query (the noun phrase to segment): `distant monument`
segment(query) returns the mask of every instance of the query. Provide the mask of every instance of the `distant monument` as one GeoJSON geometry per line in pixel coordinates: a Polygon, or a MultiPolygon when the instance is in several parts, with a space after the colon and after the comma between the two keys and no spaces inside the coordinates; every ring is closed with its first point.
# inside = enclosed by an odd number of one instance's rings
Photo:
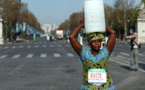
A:
{"type": "Polygon", "coordinates": [[[145,0],[142,0],[141,4],[139,8],[140,10],[137,21],[137,29],[136,27],[137,30],[139,42],[144,43],[145,43],[145,0]]]}
{"type": "Polygon", "coordinates": [[[145,7],[144,2],[142,2],[139,8],[140,9],[139,16],[138,18],[142,19],[145,18],[145,7]]]}
{"type": "Polygon", "coordinates": [[[4,44],[3,37],[3,22],[2,24],[3,21],[2,16],[3,8],[0,7],[0,44],[4,44]]]}

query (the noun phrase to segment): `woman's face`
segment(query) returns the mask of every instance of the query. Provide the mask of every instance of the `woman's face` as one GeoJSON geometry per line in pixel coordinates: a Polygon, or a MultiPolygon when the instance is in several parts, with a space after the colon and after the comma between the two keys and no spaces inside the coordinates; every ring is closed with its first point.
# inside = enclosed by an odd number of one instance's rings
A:
{"type": "Polygon", "coordinates": [[[92,40],[90,43],[92,49],[96,51],[100,50],[101,46],[101,44],[102,40],[100,39],[95,39],[97,40],[92,40]]]}

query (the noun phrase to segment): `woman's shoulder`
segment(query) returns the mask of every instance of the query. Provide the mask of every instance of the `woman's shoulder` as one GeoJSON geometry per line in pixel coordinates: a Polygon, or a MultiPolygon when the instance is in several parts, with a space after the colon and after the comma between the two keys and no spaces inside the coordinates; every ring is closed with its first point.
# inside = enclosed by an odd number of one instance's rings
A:
{"type": "Polygon", "coordinates": [[[80,56],[83,57],[84,57],[89,54],[90,50],[90,47],[88,46],[84,46],[83,44],[80,56]]]}
{"type": "Polygon", "coordinates": [[[103,46],[101,50],[101,51],[108,52],[108,50],[106,46],[103,46]]]}
{"type": "Polygon", "coordinates": [[[109,52],[106,46],[103,46],[103,47],[100,52],[101,54],[108,57],[109,56],[109,52]]]}
{"type": "Polygon", "coordinates": [[[82,47],[82,51],[83,49],[87,50],[90,50],[90,47],[85,45],[83,45],[82,47]]]}

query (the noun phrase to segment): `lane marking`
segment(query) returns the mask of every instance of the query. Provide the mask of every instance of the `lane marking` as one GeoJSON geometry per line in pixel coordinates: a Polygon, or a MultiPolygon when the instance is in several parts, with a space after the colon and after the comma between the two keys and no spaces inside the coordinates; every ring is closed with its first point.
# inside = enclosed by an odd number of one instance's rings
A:
{"type": "Polygon", "coordinates": [[[29,54],[25,57],[28,58],[32,58],[33,56],[33,54],[29,54]]]}
{"type": "Polygon", "coordinates": [[[127,56],[131,55],[130,54],[122,52],[119,53],[127,56]]]}
{"type": "Polygon", "coordinates": [[[38,48],[40,46],[36,45],[35,44],[35,48],[38,48]]]}
{"type": "Polygon", "coordinates": [[[50,45],[50,47],[54,47],[54,45],[50,45]]]}
{"type": "Polygon", "coordinates": [[[75,56],[71,53],[67,53],[67,56],[69,57],[73,57],[75,56]]]}
{"type": "Polygon", "coordinates": [[[54,57],[60,57],[62,56],[58,53],[54,53],[54,57]]]}
{"type": "Polygon", "coordinates": [[[8,55],[2,55],[0,58],[3,59],[1,58],[6,58],[7,56],[8,55]]]}
{"type": "Polygon", "coordinates": [[[140,77],[133,76],[129,76],[131,77],[128,77],[122,80],[118,83],[117,84],[116,86],[119,87],[124,87],[126,85],[130,84],[130,82],[134,82],[140,77]]]}
{"type": "Polygon", "coordinates": [[[32,46],[27,46],[27,48],[30,48],[32,46]]]}
{"type": "Polygon", "coordinates": [[[46,45],[41,46],[44,47],[46,47],[46,45]]]}
{"type": "Polygon", "coordinates": [[[8,47],[4,47],[4,49],[10,48],[8,47]]]}
{"type": "Polygon", "coordinates": [[[59,47],[61,47],[61,45],[56,45],[59,47]]]}
{"type": "Polygon", "coordinates": [[[25,46],[19,46],[19,48],[23,48],[25,46]]]}
{"type": "Polygon", "coordinates": [[[66,47],[69,47],[71,45],[66,45],[66,47]]]}
{"type": "MultiPolygon", "coordinates": [[[[130,65],[120,62],[110,58],[109,60],[117,63],[122,65],[130,67],[130,65]]],[[[139,71],[140,69],[140,71],[145,73],[145,70],[138,68],[139,71]]]]}
{"type": "Polygon", "coordinates": [[[145,56],[144,54],[138,53],[138,55],[143,56],[145,56]]]}
{"type": "MultiPolygon", "coordinates": [[[[130,56],[130,54],[124,52],[120,52],[120,54],[127,56],[130,56]]],[[[140,56],[145,56],[144,54],[140,53],[137,54],[140,56]]]]}
{"type": "Polygon", "coordinates": [[[11,47],[14,48],[16,48],[16,46],[11,47]]]}
{"type": "Polygon", "coordinates": [[[15,55],[11,58],[18,58],[22,55],[18,54],[16,55],[15,55]]]}
{"type": "Polygon", "coordinates": [[[47,56],[47,54],[41,54],[40,58],[41,57],[42,58],[46,58],[47,56]]]}
{"type": "Polygon", "coordinates": [[[125,57],[119,55],[116,56],[117,58],[126,59],[125,57]]]}

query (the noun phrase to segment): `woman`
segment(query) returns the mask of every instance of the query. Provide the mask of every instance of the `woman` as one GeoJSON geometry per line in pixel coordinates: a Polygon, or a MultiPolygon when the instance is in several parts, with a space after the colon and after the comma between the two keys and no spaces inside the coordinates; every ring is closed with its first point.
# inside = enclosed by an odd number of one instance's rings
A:
{"type": "Polygon", "coordinates": [[[83,28],[84,28],[84,23],[76,27],[71,33],[69,37],[70,41],[71,44],[73,48],[80,57],[82,63],[83,69],[83,78],[81,90],[114,90],[114,85],[112,79],[109,74],[108,72],[107,63],[110,55],[113,50],[115,43],[116,39],[116,35],[115,31],[108,26],[106,26],[106,31],[110,34],[106,46],[104,46],[101,50],[101,43],[104,38],[103,34],[99,33],[90,33],[87,38],[90,46],[90,48],[81,45],[76,38],[79,31],[83,28]]]}

